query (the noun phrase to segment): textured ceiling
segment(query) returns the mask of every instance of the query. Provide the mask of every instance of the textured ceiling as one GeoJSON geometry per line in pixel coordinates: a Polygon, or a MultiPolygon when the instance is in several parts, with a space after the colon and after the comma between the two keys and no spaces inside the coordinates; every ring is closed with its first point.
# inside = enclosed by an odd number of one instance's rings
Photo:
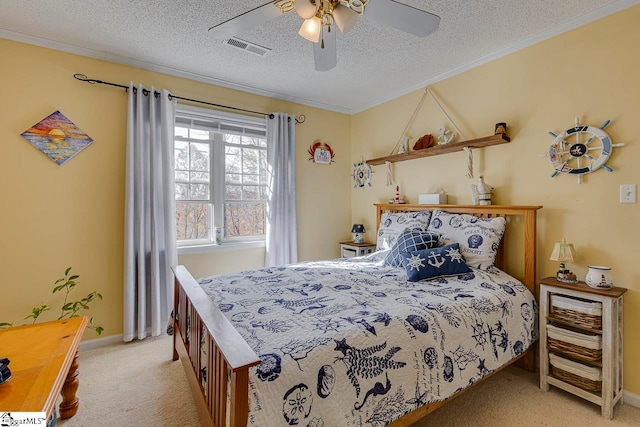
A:
{"type": "Polygon", "coordinates": [[[427,38],[419,38],[385,26],[363,15],[349,34],[337,36],[337,67],[327,72],[315,72],[312,44],[296,34],[302,21],[293,11],[237,36],[242,39],[273,49],[267,56],[261,57],[224,45],[210,36],[207,28],[264,3],[268,0],[108,0],[0,0],[0,37],[23,41],[174,74],[342,112],[356,112],[415,89],[493,57],[506,53],[640,2],[629,0],[397,0],[441,17],[440,28],[427,38]]]}

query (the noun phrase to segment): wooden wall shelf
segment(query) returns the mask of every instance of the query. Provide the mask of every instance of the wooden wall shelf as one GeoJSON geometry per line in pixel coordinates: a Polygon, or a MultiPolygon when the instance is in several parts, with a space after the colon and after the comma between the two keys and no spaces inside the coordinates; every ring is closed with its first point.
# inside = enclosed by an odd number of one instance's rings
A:
{"type": "Polygon", "coordinates": [[[382,165],[387,161],[396,162],[431,156],[439,155],[453,152],[462,151],[464,147],[479,148],[506,143],[510,142],[510,138],[505,135],[499,134],[496,135],[442,145],[420,150],[409,151],[408,153],[398,154],[382,157],[366,160],[366,163],[370,165],[382,165]]]}

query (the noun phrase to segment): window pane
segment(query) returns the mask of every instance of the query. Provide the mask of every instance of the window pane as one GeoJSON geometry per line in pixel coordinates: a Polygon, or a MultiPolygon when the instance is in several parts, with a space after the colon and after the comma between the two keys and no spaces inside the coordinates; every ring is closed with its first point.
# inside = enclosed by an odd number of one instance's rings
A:
{"type": "Polygon", "coordinates": [[[178,170],[187,170],[189,162],[188,161],[189,156],[188,151],[188,143],[183,141],[175,141],[174,145],[175,169],[178,170]]]}
{"type": "Polygon", "coordinates": [[[187,183],[189,180],[189,173],[186,171],[182,171],[176,170],[175,173],[175,178],[176,182],[182,182],[187,183]]]}
{"type": "Polygon", "coordinates": [[[260,189],[260,194],[261,200],[267,201],[268,199],[268,193],[269,195],[268,188],[265,186],[261,186],[260,189]]]}
{"type": "Polygon", "coordinates": [[[235,174],[227,173],[225,176],[225,182],[228,184],[242,184],[242,175],[240,174],[235,174]]]}
{"type": "Polygon", "coordinates": [[[258,186],[243,186],[243,195],[242,199],[245,200],[259,200],[260,195],[260,191],[258,186]]]}
{"type": "Polygon", "coordinates": [[[230,173],[242,173],[242,162],[241,149],[236,147],[229,147],[228,145],[225,149],[225,172],[230,173]]]}
{"type": "Polygon", "coordinates": [[[210,219],[211,212],[209,204],[180,203],[176,203],[176,222],[177,240],[206,239],[210,239],[210,219]]]}
{"type": "Polygon", "coordinates": [[[209,171],[209,164],[210,166],[209,157],[209,144],[203,143],[190,143],[190,169],[197,171],[209,171]]]}
{"type": "Polygon", "coordinates": [[[189,185],[185,183],[176,183],[175,186],[175,199],[178,200],[188,200],[189,192],[189,185]]]}
{"type": "Polygon", "coordinates": [[[225,199],[228,200],[241,200],[242,196],[241,186],[227,185],[226,188],[225,195],[225,199]]]}
{"type": "Polygon", "coordinates": [[[193,139],[208,140],[210,139],[209,131],[207,131],[196,129],[190,129],[190,133],[189,137],[193,139]]]}
{"type": "Polygon", "coordinates": [[[265,233],[265,203],[234,203],[224,205],[225,227],[225,237],[249,236],[262,235],[265,233]]]}
{"type": "Polygon", "coordinates": [[[265,146],[266,148],[266,140],[262,138],[255,137],[243,136],[242,139],[242,144],[244,145],[261,146],[265,146]]]}
{"type": "Polygon", "coordinates": [[[259,176],[257,175],[244,175],[243,178],[243,183],[246,184],[258,184],[259,182],[259,176]]]}
{"type": "Polygon", "coordinates": [[[186,138],[188,137],[188,129],[189,128],[176,126],[175,129],[175,136],[178,136],[186,138]]]}
{"type": "Polygon", "coordinates": [[[208,184],[210,176],[209,172],[192,172],[191,175],[191,182],[193,183],[204,184],[208,184]]]}
{"type": "Polygon", "coordinates": [[[266,150],[261,150],[259,151],[260,159],[259,157],[260,172],[261,176],[263,173],[266,177],[267,165],[267,159],[266,150]]]}
{"type": "Polygon", "coordinates": [[[241,144],[241,136],[237,135],[224,133],[223,136],[224,143],[225,142],[236,144],[241,144]]]}
{"type": "Polygon", "coordinates": [[[190,189],[190,200],[209,200],[209,188],[208,184],[191,184],[190,189]]]}
{"type": "Polygon", "coordinates": [[[243,164],[242,162],[243,169],[243,173],[258,174],[259,172],[259,150],[254,149],[242,148],[243,154],[243,164]]]}

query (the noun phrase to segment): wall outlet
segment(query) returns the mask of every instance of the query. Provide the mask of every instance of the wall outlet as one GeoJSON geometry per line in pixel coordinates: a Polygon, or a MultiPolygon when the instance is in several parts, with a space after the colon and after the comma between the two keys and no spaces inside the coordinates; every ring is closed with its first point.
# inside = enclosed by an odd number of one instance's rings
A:
{"type": "Polygon", "coordinates": [[[627,203],[632,204],[636,203],[636,184],[620,184],[620,203],[627,203]]]}

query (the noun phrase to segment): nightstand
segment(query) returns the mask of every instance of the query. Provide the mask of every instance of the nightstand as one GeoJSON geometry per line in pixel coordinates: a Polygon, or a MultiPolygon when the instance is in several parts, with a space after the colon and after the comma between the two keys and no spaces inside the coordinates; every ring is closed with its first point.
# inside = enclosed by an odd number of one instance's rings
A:
{"type": "Polygon", "coordinates": [[[540,280],[539,316],[540,332],[539,348],[540,358],[540,387],[544,392],[552,385],[599,405],[603,418],[612,419],[614,405],[622,399],[623,385],[623,296],[625,288],[596,289],[588,286],[583,282],[572,284],[558,282],[554,276],[540,280]]]}
{"type": "Polygon", "coordinates": [[[350,258],[364,255],[372,253],[376,250],[376,244],[374,243],[362,242],[364,243],[357,243],[346,241],[348,242],[340,242],[341,254],[341,258],[350,258]]]}

